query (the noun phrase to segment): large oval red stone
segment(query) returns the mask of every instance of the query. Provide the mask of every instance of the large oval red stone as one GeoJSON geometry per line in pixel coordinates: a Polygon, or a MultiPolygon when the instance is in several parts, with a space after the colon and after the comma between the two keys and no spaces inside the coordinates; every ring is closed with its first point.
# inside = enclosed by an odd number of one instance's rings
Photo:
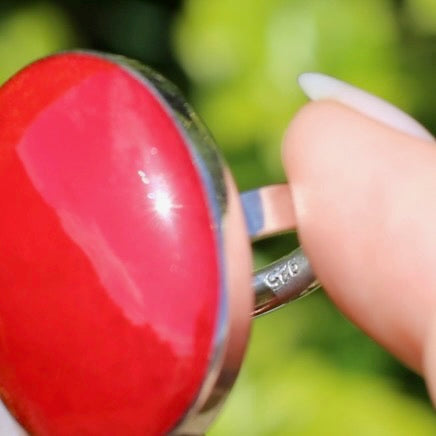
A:
{"type": "Polygon", "coordinates": [[[142,80],[111,61],[90,54],[63,54],[33,64],[6,84],[0,91],[0,391],[6,403],[27,429],[38,435],[140,435],[165,433],[179,421],[198,393],[209,362],[216,320],[219,279],[216,236],[201,178],[183,138],[170,114],[142,80]]]}

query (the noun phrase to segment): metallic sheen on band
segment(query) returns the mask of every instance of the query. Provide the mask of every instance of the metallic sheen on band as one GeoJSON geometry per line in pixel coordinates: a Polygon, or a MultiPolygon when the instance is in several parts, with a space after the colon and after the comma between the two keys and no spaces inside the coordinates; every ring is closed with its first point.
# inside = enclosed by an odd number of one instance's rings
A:
{"type": "Polygon", "coordinates": [[[255,306],[253,316],[258,316],[275,309],[290,301],[297,299],[306,295],[318,288],[319,284],[316,279],[307,258],[300,247],[289,254],[259,270],[255,272],[253,279],[253,286],[255,293],[255,306]]]}

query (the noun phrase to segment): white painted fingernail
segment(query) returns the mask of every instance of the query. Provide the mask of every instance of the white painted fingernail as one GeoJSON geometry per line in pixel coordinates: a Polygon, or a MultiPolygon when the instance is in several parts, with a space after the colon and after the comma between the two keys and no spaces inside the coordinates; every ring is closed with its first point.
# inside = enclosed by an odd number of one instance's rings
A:
{"type": "Polygon", "coordinates": [[[319,100],[328,99],[337,101],[358,111],[391,127],[408,134],[422,139],[434,141],[433,137],[423,126],[410,116],[398,108],[382,99],[338,79],[319,73],[314,73],[310,72],[301,74],[298,79],[299,84],[305,94],[312,100],[319,100]]]}
{"type": "Polygon", "coordinates": [[[0,436],[26,436],[27,434],[17,422],[11,414],[6,408],[0,399],[0,436]]]}

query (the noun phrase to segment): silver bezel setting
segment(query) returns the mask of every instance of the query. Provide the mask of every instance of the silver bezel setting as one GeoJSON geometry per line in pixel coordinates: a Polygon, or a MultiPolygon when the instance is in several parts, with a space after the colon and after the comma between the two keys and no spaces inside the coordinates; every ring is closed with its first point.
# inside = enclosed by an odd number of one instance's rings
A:
{"type": "MultiPolygon", "coordinates": [[[[205,432],[219,411],[237,377],[243,358],[249,335],[251,318],[273,310],[288,302],[308,294],[319,286],[308,260],[300,248],[256,272],[252,278],[250,238],[271,236],[275,230],[289,230],[289,222],[283,205],[271,195],[269,202],[263,202],[261,194],[257,205],[246,202],[242,211],[241,200],[229,172],[216,147],[214,140],[205,126],[174,85],[152,69],[125,57],[90,51],[68,51],[53,56],[73,54],[100,58],[119,67],[147,87],[176,124],[201,180],[217,244],[218,267],[220,279],[215,331],[210,347],[208,368],[201,384],[189,408],[169,432],[175,435],[197,435],[205,432]],[[250,234],[243,220],[248,221],[270,214],[280,226],[262,227],[250,234]],[[281,208],[277,209],[274,204],[280,204],[281,208]],[[270,213],[271,206],[275,211],[270,213]]],[[[19,424],[11,421],[12,426],[19,435],[24,433],[19,424]]]]}
{"type": "MultiPolygon", "coordinates": [[[[209,365],[201,386],[189,409],[170,433],[176,435],[189,435],[203,434],[216,416],[236,379],[241,364],[245,347],[248,340],[249,330],[245,327],[250,324],[253,297],[251,289],[230,289],[226,265],[225,234],[228,229],[223,225],[226,215],[230,213],[229,192],[232,188],[225,177],[226,167],[208,130],[174,85],[152,69],[126,57],[83,51],[79,54],[101,57],[116,64],[135,77],[147,86],[177,124],[180,133],[184,138],[193,161],[203,182],[204,191],[212,218],[218,247],[219,270],[221,278],[217,319],[213,341],[211,345],[209,365]],[[250,303],[245,307],[229,308],[232,303],[231,292],[246,292],[251,295],[245,301],[250,303]],[[241,350],[228,350],[232,345],[228,339],[233,335],[238,335],[238,345],[241,350]],[[232,320],[229,314],[231,308],[243,316],[232,320]],[[233,361],[235,355],[239,356],[238,362],[233,361]]],[[[247,248],[250,242],[246,237],[247,248]]],[[[241,228],[245,223],[241,222],[241,228]]]]}

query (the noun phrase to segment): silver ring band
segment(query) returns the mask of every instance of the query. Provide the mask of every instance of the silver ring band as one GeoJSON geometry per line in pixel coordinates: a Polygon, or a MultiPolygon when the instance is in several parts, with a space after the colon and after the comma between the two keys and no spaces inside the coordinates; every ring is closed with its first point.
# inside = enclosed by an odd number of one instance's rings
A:
{"type": "MultiPolygon", "coordinates": [[[[255,272],[252,282],[255,295],[255,306],[252,315],[258,316],[278,308],[290,301],[295,300],[308,294],[319,287],[318,283],[307,258],[300,247],[287,255],[255,272]]],[[[296,224],[290,193],[287,185],[275,185],[245,192],[240,195],[249,234],[252,240],[263,238],[288,231],[295,230],[296,224]]]]}

